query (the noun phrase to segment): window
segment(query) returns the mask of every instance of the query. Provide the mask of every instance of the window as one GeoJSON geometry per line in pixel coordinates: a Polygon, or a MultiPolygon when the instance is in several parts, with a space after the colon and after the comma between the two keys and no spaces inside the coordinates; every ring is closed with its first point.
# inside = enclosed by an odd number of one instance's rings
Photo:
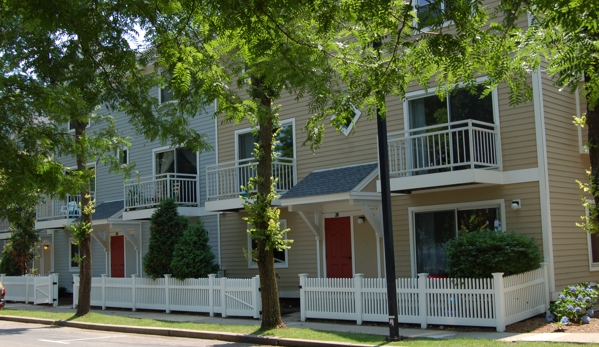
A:
{"type": "Polygon", "coordinates": [[[155,171],[154,201],[159,202],[166,198],[173,198],[177,203],[186,205],[197,206],[198,202],[197,179],[197,153],[188,149],[179,148],[175,149],[162,149],[154,150],[154,173],[155,171]]]}
{"type": "Polygon", "coordinates": [[[160,89],[160,102],[161,104],[169,102],[174,100],[174,94],[172,90],[167,86],[164,87],[160,89]]]}
{"type": "MultiPolygon", "coordinates": [[[[342,133],[346,136],[348,136],[355,127],[355,125],[361,115],[361,111],[354,107],[353,109],[354,113],[354,117],[350,123],[340,128],[341,132],[342,133]]],[[[336,116],[334,115],[331,118],[331,122],[336,116]]]]}
{"type": "MultiPolygon", "coordinates": [[[[294,170],[295,144],[294,119],[281,121],[281,128],[276,139],[277,142],[274,149],[275,155],[275,159],[273,162],[273,177],[278,178],[276,189],[281,190],[287,190],[294,186],[294,170]]],[[[253,154],[254,144],[258,139],[249,128],[236,132],[236,156],[239,163],[239,172],[237,186],[247,186],[249,179],[255,175],[254,170],[250,167],[250,163],[254,160],[253,154]]]]}
{"type": "Polygon", "coordinates": [[[416,28],[421,29],[437,24],[438,26],[438,19],[442,14],[442,12],[445,8],[445,1],[427,0],[416,0],[415,8],[416,8],[418,22],[415,25],[416,28]]]}
{"type": "MultiPolygon", "coordinates": [[[[73,131],[74,133],[75,129],[74,121],[69,121],[68,124],[68,130],[69,132],[73,131]]],[[[92,125],[91,120],[92,119],[89,119],[87,125],[86,129],[90,127],[92,125]]]]}
{"type": "MultiPolygon", "coordinates": [[[[599,234],[591,234],[585,231],[587,235],[588,239],[588,247],[589,263],[589,267],[590,271],[599,271],[599,234]]],[[[589,207],[585,207],[585,212],[587,217],[589,217],[589,207]]],[[[593,200],[587,200],[588,202],[593,203],[593,200]]]]}
{"type": "Polygon", "coordinates": [[[443,100],[436,95],[421,95],[410,99],[404,104],[409,114],[406,118],[406,128],[411,130],[408,135],[405,145],[407,167],[413,175],[417,175],[448,171],[462,170],[470,167],[471,162],[475,162],[486,167],[497,165],[495,134],[488,131],[494,129],[495,117],[493,96],[495,92],[488,94],[483,98],[479,97],[483,91],[483,86],[476,86],[474,93],[464,88],[456,89],[443,100]],[[472,128],[476,130],[471,134],[467,128],[469,120],[473,120],[472,128]],[[478,152],[489,153],[483,159],[478,152]],[[478,150],[473,153],[470,149],[471,145],[478,150]]]}
{"type": "Polygon", "coordinates": [[[69,254],[70,264],[69,262],[70,271],[78,271],[79,269],[79,265],[74,259],[76,255],[80,255],[80,252],[79,245],[74,243],[74,239],[70,238],[72,239],[69,239],[70,243],[69,254]]]}
{"type": "Polygon", "coordinates": [[[119,164],[124,165],[130,164],[129,163],[129,153],[128,148],[122,148],[117,150],[117,156],[119,164]]]}
{"type": "MultiPolygon", "coordinates": [[[[274,262],[275,268],[288,268],[288,249],[280,251],[274,249],[274,262]]],[[[257,242],[251,239],[248,234],[247,239],[248,237],[248,249],[255,250],[257,247],[257,242]]],[[[249,268],[257,268],[258,266],[248,254],[249,268]]],[[[287,224],[285,219],[280,219],[279,222],[280,228],[283,230],[287,228],[287,224]]],[[[251,226],[252,225],[248,224],[248,231],[251,226]]],[[[284,235],[285,239],[287,239],[287,234],[284,235]]]]}
{"type": "Polygon", "coordinates": [[[445,254],[443,250],[443,245],[461,233],[487,230],[502,231],[502,215],[503,203],[497,202],[483,203],[475,205],[469,204],[463,204],[457,208],[411,208],[413,223],[413,258],[415,262],[415,273],[426,273],[438,275],[447,275],[446,268],[445,254]]]}

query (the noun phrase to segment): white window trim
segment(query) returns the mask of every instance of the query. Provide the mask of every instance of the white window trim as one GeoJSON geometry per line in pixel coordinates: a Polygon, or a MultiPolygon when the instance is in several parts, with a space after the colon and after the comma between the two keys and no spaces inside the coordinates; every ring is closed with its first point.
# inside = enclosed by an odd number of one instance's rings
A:
{"type": "Polygon", "coordinates": [[[126,164],[127,166],[130,162],[130,147],[122,147],[117,149],[117,158],[119,165],[126,164]],[[121,153],[124,151],[126,151],[126,159],[125,157],[126,162],[124,163],[121,162],[121,153]]]}
{"type": "MultiPolygon", "coordinates": [[[[159,153],[169,151],[174,151],[178,149],[181,149],[181,147],[164,146],[162,147],[154,148],[152,151],[152,175],[154,178],[157,174],[156,173],[156,154],[159,153]]],[[[200,163],[199,152],[195,151],[197,152],[193,152],[196,154],[196,164],[197,170],[196,177],[199,177],[200,172],[200,168],[199,163],[200,163]]]]}
{"type": "MultiPolygon", "coordinates": [[[[248,268],[253,269],[258,269],[258,264],[253,261],[251,257],[252,245],[252,240],[247,232],[247,236],[248,264],[248,268]]],[[[288,249],[284,249],[285,257],[285,262],[276,262],[275,260],[274,267],[277,268],[288,268],[289,258],[288,249]]],[[[280,219],[279,221],[281,230],[287,229],[287,219],[280,219]]],[[[287,240],[287,234],[286,232],[283,239],[287,240]]],[[[248,231],[250,227],[250,224],[247,224],[248,231]]]]}
{"type": "MultiPolygon", "coordinates": [[[[71,120],[67,121],[67,128],[68,132],[75,132],[75,129],[73,128],[71,128],[71,120]]],[[[87,125],[86,130],[92,126],[91,117],[88,121],[87,125]]]]}
{"type": "MultiPolygon", "coordinates": [[[[418,21],[418,5],[416,0],[416,4],[414,6],[415,18],[414,16],[413,22],[414,34],[417,35],[422,34],[420,33],[424,32],[430,31],[430,26],[425,27],[418,29],[419,22],[418,21]]],[[[442,26],[445,27],[449,26],[449,25],[453,24],[453,21],[445,20],[442,26]]],[[[445,2],[447,1],[442,1],[441,7],[441,11],[445,9],[445,2]]]]}
{"type": "MultiPolygon", "coordinates": [[[[72,260],[74,255],[72,253],[72,246],[75,240],[74,238],[70,237],[69,240],[69,271],[72,272],[77,272],[80,270],[80,266],[73,267],[72,264],[73,260],[72,260]]],[[[79,249],[79,255],[80,253],[80,248],[79,249]]],[[[79,245],[77,246],[80,247],[79,245]]]]}
{"type": "MultiPolygon", "coordinates": [[[[593,262],[592,251],[592,245],[591,234],[583,230],[587,235],[587,245],[588,255],[589,267],[589,271],[599,271],[599,262],[593,262]]],[[[589,215],[589,211],[588,207],[585,206],[585,215],[587,216],[589,215]]],[[[587,202],[591,202],[592,204],[592,201],[587,199],[587,202]]]]}
{"type": "MultiPolygon", "coordinates": [[[[342,128],[340,128],[341,133],[345,135],[347,137],[355,127],[357,122],[360,117],[362,113],[361,111],[354,107],[352,107],[354,112],[354,116],[351,123],[346,126],[342,128]]],[[[336,117],[336,115],[333,115],[330,119],[330,121],[333,121],[336,117]]]]}
{"type": "Polygon", "coordinates": [[[414,225],[414,214],[417,212],[427,212],[447,210],[462,210],[469,209],[492,208],[500,207],[500,215],[502,228],[500,229],[503,231],[508,230],[506,221],[505,200],[503,199],[497,199],[493,200],[475,201],[471,202],[450,204],[436,205],[408,207],[409,221],[409,233],[410,249],[411,269],[412,277],[417,277],[415,236],[414,225]]]}
{"type": "MultiPolygon", "coordinates": [[[[238,139],[240,135],[252,132],[253,128],[244,128],[236,131],[234,133],[235,158],[235,161],[238,162],[239,160],[239,143],[238,139]]],[[[280,123],[281,127],[291,124],[293,129],[293,148],[294,158],[297,158],[297,152],[296,154],[297,149],[296,142],[296,129],[295,118],[291,118],[289,119],[281,120],[280,123]]]]}
{"type": "MultiPolygon", "coordinates": [[[[431,96],[435,95],[437,87],[434,88],[431,88],[426,91],[424,90],[420,90],[408,93],[406,93],[404,103],[403,101],[404,117],[404,130],[410,130],[410,111],[409,102],[413,100],[431,96]]],[[[494,88],[491,92],[493,113],[493,117],[494,125],[496,125],[499,132],[500,126],[498,96],[497,88],[494,88]]],[[[482,83],[489,78],[485,76],[476,79],[476,83],[480,85],[482,83]]],[[[462,88],[466,86],[463,82],[454,86],[457,88],[462,88]]],[[[446,103],[448,101],[447,96],[445,99],[446,103]]],[[[500,133],[499,136],[500,139],[500,133]]]]}

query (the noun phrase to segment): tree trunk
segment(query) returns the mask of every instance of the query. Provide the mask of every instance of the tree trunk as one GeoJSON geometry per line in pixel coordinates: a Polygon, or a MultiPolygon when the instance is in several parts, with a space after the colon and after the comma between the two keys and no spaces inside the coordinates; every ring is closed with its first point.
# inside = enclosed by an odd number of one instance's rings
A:
{"type": "MultiPolygon", "coordinates": [[[[91,234],[86,232],[82,236],[79,240],[79,252],[82,260],[79,265],[80,277],[80,282],[77,307],[76,316],[82,316],[90,312],[91,300],[91,281],[92,277],[91,256],[91,234]]],[[[80,172],[86,172],[88,169],[86,156],[80,153],[85,153],[85,148],[79,148],[86,145],[82,143],[82,137],[84,134],[87,123],[83,123],[78,121],[74,121],[75,125],[76,147],[80,149],[76,156],[77,170],[80,172]]],[[[81,193],[81,222],[91,225],[92,217],[87,207],[91,205],[92,201],[91,194],[91,188],[89,178],[86,183],[86,188],[81,193]]]]}
{"type": "MultiPolygon", "coordinates": [[[[254,99],[260,103],[258,114],[259,132],[259,141],[261,154],[258,159],[257,170],[258,175],[261,179],[258,184],[257,191],[256,204],[265,208],[270,207],[272,202],[270,198],[272,169],[272,146],[274,122],[274,116],[271,111],[272,98],[263,89],[262,79],[253,77],[254,99]]],[[[287,328],[281,317],[278,291],[278,287],[274,265],[274,251],[272,247],[266,250],[266,241],[262,239],[257,239],[258,259],[258,266],[260,278],[260,287],[262,303],[262,317],[261,330],[267,330],[279,328],[287,328]]],[[[256,228],[264,230],[268,228],[268,219],[267,215],[268,211],[259,211],[260,215],[254,223],[256,228]]]]}

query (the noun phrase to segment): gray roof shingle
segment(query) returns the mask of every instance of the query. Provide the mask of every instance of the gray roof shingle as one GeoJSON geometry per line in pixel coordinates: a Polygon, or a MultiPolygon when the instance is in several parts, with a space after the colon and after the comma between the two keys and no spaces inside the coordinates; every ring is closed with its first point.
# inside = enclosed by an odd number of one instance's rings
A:
{"type": "Polygon", "coordinates": [[[108,219],[119,212],[124,209],[124,200],[118,200],[116,201],[105,202],[100,204],[95,207],[95,211],[92,216],[92,220],[108,219]]]}
{"type": "Polygon", "coordinates": [[[280,199],[287,199],[331,194],[349,192],[378,167],[377,163],[367,164],[313,172],[308,175],[301,181],[284,194],[280,199]]]}

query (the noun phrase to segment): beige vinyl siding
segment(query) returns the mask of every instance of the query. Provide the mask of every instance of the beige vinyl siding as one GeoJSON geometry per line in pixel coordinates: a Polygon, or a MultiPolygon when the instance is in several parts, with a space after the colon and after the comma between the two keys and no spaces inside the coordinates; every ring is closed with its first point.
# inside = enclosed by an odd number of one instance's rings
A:
{"type": "MultiPolygon", "coordinates": [[[[278,278],[279,291],[288,292],[298,292],[299,279],[298,274],[307,272],[311,278],[317,276],[315,237],[297,213],[289,213],[281,210],[281,219],[287,219],[287,226],[291,229],[287,236],[294,241],[287,253],[289,268],[275,268],[278,278]]],[[[247,224],[242,218],[246,213],[227,213],[220,216],[221,233],[227,236],[226,241],[221,241],[222,264],[226,277],[233,278],[248,278],[258,275],[258,268],[249,268],[243,250],[248,248],[247,224]]]]}
{"type": "Polygon", "coordinates": [[[587,234],[575,225],[585,212],[580,200],[582,192],[575,180],[586,182],[585,170],[591,166],[587,154],[579,154],[578,130],[572,123],[573,117],[576,113],[576,101],[574,95],[565,90],[560,92],[545,75],[543,79],[543,103],[545,115],[545,127],[547,143],[547,158],[550,195],[550,207],[554,254],[556,291],[560,290],[567,285],[596,279],[596,273],[589,271],[588,245],[587,234]]]}
{"type": "MultiPolygon", "coordinates": [[[[376,244],[378,240],[374,230],[370,224],[365,220],[363,224],[358,223],[358,216],[352,217],[353,231],[353,253],[355,268],[353,272],[356,273],[363,273],[365,278],[374,278],[378,277],[377,260],[376,256],[377,252],[376,244]]],[[[384,269],[381,265],[381,274],[384,275],[384,269]]],[[[381,255],[383,252],[383,245],[381,242],[381,255]]]]}

